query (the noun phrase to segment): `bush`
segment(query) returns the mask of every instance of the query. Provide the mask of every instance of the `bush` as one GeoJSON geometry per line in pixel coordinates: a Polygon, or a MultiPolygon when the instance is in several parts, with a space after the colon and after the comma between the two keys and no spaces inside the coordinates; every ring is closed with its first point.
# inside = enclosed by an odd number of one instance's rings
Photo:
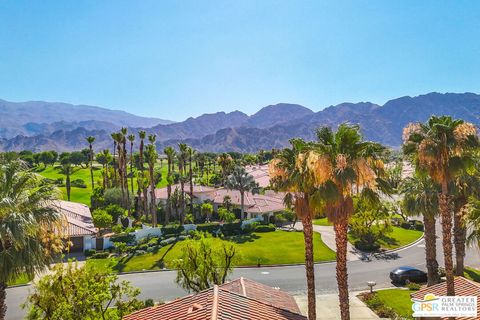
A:
{"type": "Polygon", "coordinates": [[[203,224],[198,224],[196,230],[200,232],[207,232],[212,234],[217,231],[220,227],[221,226],[217,223],[207,223],[203,224]]]}
{"type": "Polygon", "coordinates": [[[121,225],[114,225],[112,228],[112,232],[116,233],[117,234],[121,233],[123,229],[121,225]]]}
{"type": "Polygon", "coordinates": [[[147,243],[139,245],[136,247],[136,251],[146,251],[148,248],[149,247],[147,243]]]}
{"type": "Polygon", "coordinates": [[[113,242],[123,242],[129,244],[133,244],[135,241],[135,236],[125,232],[123,233],[121,233],[113,235],[110,239],[113,242]]]}
{"type": "Polygon", "coordinates": [[[153,299],[149,298],[150,299],[146,299],[144,302],[144,304],[145,308],[149,307],[153,307],[155,304],[153,299]]]}
{"type": "Polygon", "coordinates": [[[160,247],[157,245],[149,247],[145,250],[149,253],[153,253],[158,252],[158,251],[160,247]]]}
{"type": "Polygon", "coordinates": [[[420,289],[421,287],[421,285],[413,282],[409,282],[406,286],[409,290],[414,290],[416,291],[420,289]]]}
{"type": "Polygon", "coordinates": [[[108,258],[110,253],[108,252],[97,252],[99,253],[94,253],[91,257],[91,259],[101,259],[108,258]]]}
{"type": "Polygon", "coordinates": [[[243,234],[243,231],[241,227],[241,222],[234,222],[232,223],[226,223],[222,225],[221,229],[223,234],[227,236],[243,234]]]}
{"type": "Polygon", "coordinates": [[[184,231],[184,227],[181,225],[170,225],[166,226],[161,229],[162,233],[165,237],[173,236],[177,236],[178,235],[182,232],[184,231]]]}
{"type": "Polygon", "coordinates": [[[76,179],[71,181],[71,186],[74,187],[81,188],[85,188],[87,187],[85,181],[81,179],[76,179]]]}
{"type": "Polygon", "coordinates": [[[134,255],[136,256],[140,256],[146,254],[147,252],[143,250],[139,250],[135,251],[134,255]]]}
{"type": "Polygon", "coordinates": [[[176,238],[172,237],[161,241],[160,240],[160,244],[162,247],[176,242],[177,240],[176,238]]]}
{"type": "Polygon", "coordinates": [[[178,238],[178,240],[183,241],[181,240],[185,240],[191,237],[188,235],[180,235],[178,238]]]}
{"type": "Polygon", "coordinates": [[[376,251],[380,249],[380,245],[376,243],[371,244],[362,242],[360,241],[356,241],[354,245],[357,249],[362,251],[369,252],[376,251]]]}
{"type": "Polygon", "coordinates": [[[96,253],[96,250],[94,249],[87,249],[89,250],[85,250],[84,255],[85,253],[85,257],[90,257],[96,253]]]}
{"type": "Polygon", "coordinates": [[[276,230],[275,226],[272,224],[266,224],[262,225],[256,225],[255,228],[254,232],[271,232],[276,230]]]}
{"type": "Polygon", "coordinates": [[[150,239],[150,241],[149,239],[147,243],[149,247],[154,246],[155,246],[159,243],[159,239],[158,237],[154,237],[150,239]]]}
{"type": "Polygon", "coordinates": [[[126,211],[120,206],[116,204],[109,204],[109,205],[105,207],[105,209],[112,217],[114,222],[117,223],[119,217],[124,217],[126,211]]]}

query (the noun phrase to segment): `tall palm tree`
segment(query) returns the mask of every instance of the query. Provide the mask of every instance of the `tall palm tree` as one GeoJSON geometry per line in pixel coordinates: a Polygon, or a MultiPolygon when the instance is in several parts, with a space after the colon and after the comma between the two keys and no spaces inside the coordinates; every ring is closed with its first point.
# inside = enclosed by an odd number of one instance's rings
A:
{"type": "Polygon", "coordinates": [[[227,153],[222,153],[222,154],[218,156],[217,161],[221,168],[222,172],[222,181],[225,181],[233,164],[233,158],[227,153]]]}
{"type": "Polygon", "coordinates": [[[36,273],[45,269],[52,261],[52,256],[62,250],[63,242],[54,236],[53,230],[58,230],[62,221],[62,216],[52,205],[53,201],[58,199],[58,190],[52,185],[43,183],[38,175],[28,170],[27,165],[18,160],[10,159],[0,155],[0,320],[5,319],[7,306],[5,301],[7,282],[15,279],[21,275],[26,274],[32,277],[36,273]]]}
{"type": "Polygon", "coordinates": [[[71,197],[71,183],[72,165],[71,154],[66,152],[65,152],[60,155],[61,172],[66,176],[66,179],[65,184],[67,195],[67,200],[70,201],[71,197]]]}
{"type": "Polygon", "coordinates": [[[455,251],[455,257],[456,261],[455,266],[455,275],[460,276],[464,276],[464,258],[465,258],[467,234],[466,220],[468,208],[468,199],[472,197],[477,198],[480,196],[480,181],[479,172],[477,167],[479,163],[477,158],[475,161],[475,170],[458,176],[451,185],[453,193],[453,232],[455,251]]]}
{"type": "Polygon", "coordinates": [[[383,171],[383,162],[379,159],[384,151],[384,147],[376,143],[364,141],[359,131],[359,127],[354,125],[341,124],[335,133],[331,128],[324,127],[317,130],[317,140],[308,151],[301,154],[298,160],[298,165],[309,173],[310,177],[317,188],[312,197],[312,202],[318,210],[323,210],[329,220],[333,223],[335,235],[336,249],[336,273],[341,314],[341,319],[346,320],[350,318],[349,307],[347,260],[348,227],[349,221],[354,209],[353,196],[368,199],[371,203],[380,201],[377,191],[377,179],[383,171]]]}
{"type": "Polygon", "coordinates": [[[438,117],[432,116],[425,124],[409,124],[404,130],[403,136],[404,142],[403,149],[405,154],[411,156],[417,168],[428,173],[434,181],[440,184],[441,188],[439,195],[439,211],[441,216],[443,249],[447,282],[447,295],[455,295],[453,266],[452,233],[452,195],[449,190],[449,184],[464,171],[473,162],[471,152],[479,145],[475,126],[462,120],[457,120],[447,116],[438,117]]]}
{"type": "Polygon", "coordinates": [[[89,147],[89,155],[90,173],[91,177],[92,191],[94,188],[94,184],[93,165],[93,157],[94,159],[93,152],[93,144],[95,140],[95,137],[91,136],[90,136],[86,138],[87,143],[88,141],[89,147]]]}
{"type": "Polygon", "coordinates": [[[180,223],[183,224],[183,218],[185,214],[185,192],[184,188],[185,180],[185,166],[186,160],[188,156],[188,147],[187,145],[183,143],[179,143],[178,145],[179,149],[179,153],[177,155],[178,163],[178,167],[180,175],[181,197],[181,216],[180,223]]]}
{"type": "Polygon", "coordinates": [[[480,199],[476,197],[471,197],[468,203],[468,207],[466,219],[467,229],[469,232],[467,238],[467,243],[470,245],[476,245],[480,248],[480,199]]]}
{"type": "Polygon", "coordinates": [[[145,157],[147,161],[149,169],[150,191],[151,202],[150,205],[150,211],[152,215],[152,222],[153,228],[157,226],[156,202],[155,193],[154,167],[158,157],[156,150],[155,143],[155,139],[156,139],[155,135],[149,135],[149,139],[150,143],[146,147],[145,157]]]}
{"type": "Polygon", "coordinates": [[[109,150],[108,149],[104,149],[101,153],[97,154],[97,161],[102,164],[103,170],[103,187],[104,189],[109,187],[110,186],[109,179],[109,165],[112,160],[112,155],[111,155],[109,150]]]}
{"type": "Polygon", "coordinates": [[[171,188],[173,180],[172,175],[172,165],[175,155],[175,151],[171,146],[164,148],[164,152],[167,157],[167,207],[165,219],[165,224],[169,224],[169,219],[172,214],[172,209],[171,198],[172,188],[171,188]]]}
{"type": "Polygon", "coordinates": [[[307,284],[308,316],[309,319],[316,319],[316,307],[315,284],[314,266],[313,245],[313,225],[312,221],[314,213],[310,204],[310,198],[315,188],[308,176],[305,169],[297,165],[297,161],[300,156],[307,148],[308,144],[300,139],[290,139],[291,148],[286,148],[279,152],[269,165],[269,169],[272,187],[277,190],[287,192],[284,201],[289,207],[292,203],[297,216],[301,220],[303,228],[305,251],[305,261],[307,284]]]}
{"type": "Polygon", "coordinates": [[[117,148],[117,152],[118,156],[117,160],[117,164],[118,180],[117,178],[117,174],[115,174],[115,176],[117,183],[120,187],[122,196],[122,205],[126,210],[127,206],[126,203],[124,179],[124,167],[123,162],[124,158],[123,145],[123,140],[125,139],[124,135],[120,132],[112,133],[112,137],[117,148]]]}
{"type": "MultiPolygon", "coordinates": [[[[144,179],[145,179],[144,172],[144,141],[146,137],[146,132],[142,130],[141,129],[138,133],[139,139],[140,137],[139,155],[139,159],[140,175],[138,175],[144,179]]],[[[139,183],[138,188],[138,198],[143,200],[142,201],[142,209],[146,216],[148,211],[147,198],[147,188],[142,183],[143,189],[139,183]],[[141,197],[141,193],[143,193],[143,197],[141,197]]]]}
{"type": "Polygon", "coordinates": [[[135,135],[133,134],[131,134],[127,136],[128,141],[129,139],[130,145],[130,172],[131,184],[131,188],[132,196],[134,193],[134,183],[133,164],[133,146],[135,139],[135,135]]]}
{"type": "Polygon", "coordinates": [[[130,194],[128,186],[127,159],[127,151],[126,144],[128,132],[128,130],[126,127],[122,127],[120,131],[122,138],[121,143],[122,141],[122,160],[123,170],[122,168],[123,174],[122,179],[126,194],[126,198],[125,200],[129,215],[131,214],[131,207],[130,194]]]}
{"type": "Polygon", "coordinates": [[[439,186],[427,176],[418,174],[412,178],[409,178],[403,181],[401,189],[404,196],[402,203],[402,207],[411,215],[422,215],[423,217],[427,274],[427,286],[431,286],[440,282],[436,254],[436,217],[438,214],[438,192],[439,186]]]}
{"type": "MultiPolygon", "coordinates": [[[[189,185],[190,191],[190,195],[192,198],[193,194],[193,171],[192,164],[193,156],[195,152],[193,148],[192,147],[188,147],[187,152],[188,152],[189,170],[189,181],[190,187],[189,185]]],[[[190,212],[193,216],[194,212],[193,213],[194,210],[193,201],[190,201],[190,212]]]]}
{"type": "Polygon", "coordinates": [[[111,136],[114,143],[113,148],[113,161],[112,165],[114,172],[114,185],[117,185],[117,168],[115,160],[116,160],[116,153],[118,137],[118,133],[111,133],[111,136]]]}
{"type": "Polygon", "coordinates": [[[233,170],[231,174],[229,175],[225,181],[225,186],[229,189],[237,190],[240,192],[241,206],[241,219],[245,218],[244,217],[244,212],[245,208],[244,203],[245,192],[250,192],[254,193],[258,191],[258,185],[255,181],[254,177],[246,172],[244,168],[240,166],[236,166],[233,170]]]}

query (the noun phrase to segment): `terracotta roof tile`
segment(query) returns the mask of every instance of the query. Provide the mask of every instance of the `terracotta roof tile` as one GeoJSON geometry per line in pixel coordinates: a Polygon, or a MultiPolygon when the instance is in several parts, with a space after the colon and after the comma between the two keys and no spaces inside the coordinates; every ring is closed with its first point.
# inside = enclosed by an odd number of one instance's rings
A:
{"type": "Polygon", "coordinates": [[[53,206],[57,208],[64,216],[68,222],[68,226],[65,231],[71,237],[75,236],[88,235],[92,235],[96,233],[96,229],[93,222],[89,207],[84,204],[60,200],[59,200],[54,202],[53,206]]]}
{"type": "Polygon", "coordinates": [[[127,316],[123,319],[130,320],[231,320],[241,320],[245,319],[258,320],[306,320],[307,318],[299,313],[299,309],[292,297],[281,291],[247,279],[241,278],[220,286],[216,286],[194,295],[191,295],[178,299],[166,304],[144,309],[127,316]]]}

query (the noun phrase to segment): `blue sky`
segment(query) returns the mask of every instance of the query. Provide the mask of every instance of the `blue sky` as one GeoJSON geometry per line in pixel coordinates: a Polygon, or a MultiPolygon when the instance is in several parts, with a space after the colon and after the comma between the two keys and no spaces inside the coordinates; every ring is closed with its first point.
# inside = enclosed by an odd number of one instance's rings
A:
{"type": "Polygon", "coordinates": [[[250,114],[266,105],[281,102],[299,103],[315,110],[346,101],[369,101],[381,103],[396,97],[431,92],[480,92],[480,2],[472,1],[255,1],[29,1],[9,0],[0,2],[0,98],[13,101],[42,100],[96,105],[129,111],[136,114],[178,120],[208,112],[240,110],[250,114]]]}

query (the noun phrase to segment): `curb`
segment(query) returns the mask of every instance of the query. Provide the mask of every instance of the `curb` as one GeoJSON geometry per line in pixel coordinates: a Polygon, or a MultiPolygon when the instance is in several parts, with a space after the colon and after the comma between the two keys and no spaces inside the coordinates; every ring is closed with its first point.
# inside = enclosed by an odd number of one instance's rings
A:
{"type": "Polygon", "coordinates": [[[408,244],[404,246],[398,248],[382,251],[378,253],[393,253],[404,250],[405,249],[412,247],[416,245],[423,240],[424,240],[424,232],[421,237],[420,237],[416,240],[415,241],[408,244]]]}

